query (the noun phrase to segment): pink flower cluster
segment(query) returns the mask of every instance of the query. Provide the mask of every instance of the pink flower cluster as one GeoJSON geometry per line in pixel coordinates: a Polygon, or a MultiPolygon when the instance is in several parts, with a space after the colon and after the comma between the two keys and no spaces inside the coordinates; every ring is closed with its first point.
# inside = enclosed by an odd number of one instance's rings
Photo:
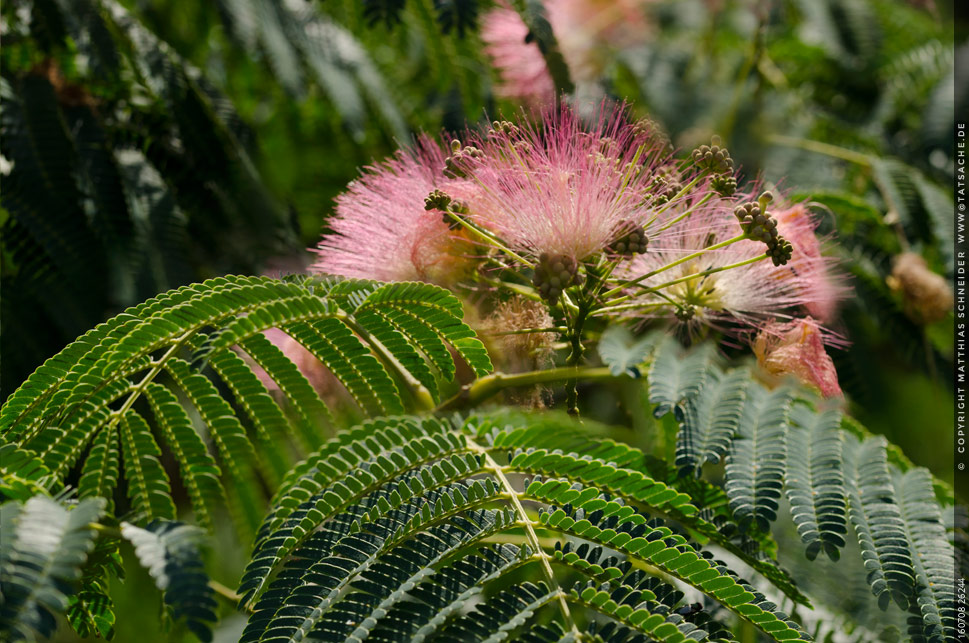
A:
{"type": "Polygon", "coordinates": [[[440,213],[428,212],[423,208],[424,199],[433,189],[456,187],[460,182],[447,179],[441,172],[446,156],[441,146],[429,138],[423,136],[412,151],[400,151],[392,159],[365,169],[364,175],[351,183],[346,192],[336,198],[336,215],[328,222],[332,233],[325,235],[316,250],[317,260],[310,270],[352,278],[364,278],[382,281],[426,281],[448,285],[458,278],[467,263],[461,252],[472,248],[462,245],[460,235],[452,232],[440,213]]]}
{"type": "MultiPolygon", "coordinates": [[[[748,337],[754,329],[771,336],[791,335],[777,324],[796,324],[830,322],[845,289],[833,275],[829,259],[822,255],[814,218],[804,204],[782,205],[770,209],[770,233],[790,243],[792,257],[780,266],[765,257],[766,241],[739,237],[743,230],[735,208],[757,200],[758,189],[723,196],[713,180],[694,166],[675,162],[653,128],[628,121],[624,108],[601,107],[585,122],[569,107],[546,108],[539,122],[497,122],[486,132],[467,134],[447,148],[427,138],[383,164],[372,166],[337,199],[336,214],[319,246],[313,271],[348,277],[392,281],[423,280],[451,287],[474,279],[476,271],[517,264],[517,271],[534,271],[533,285],[547,302],[554,303],[562,291],[581,283],[587,265],[609,266],[610,282],[596,296],[608,294],[600,304],[610,306],[618,294],[616,310],[633,319],[674,318],[692,327],[702,324],[748,337]]],[[[823,340],[832,334],[819,332],[811,335],[812,365],[824,360],[823,340]]],[[[785,365],[803,380],[811,370],[792,366],[796,361],[778,358],[769,363],[775,372],[785,365]]],[[[815,377],[812,382],[828,394],[836,388],[815,377]]],[[[781,344],[763,341],[762,353],[776,352],[781,344]]]]}
{"type": "MultiPolygon", "coordinates": [[[[607,54],[611,48],[629,46],[641,40],[650,30],[644,16],[644,8],[653,0],[547,0],[544,4],[548,19],[560,50],[574,80],[580,83],[589,82],[596,78],[608,62],[607,54]]],[[[483,16],[481,34],[485,52],[501,77],[495,92],[500,96],[520,100],[533,109],[549,102],[555,97],[555,88],[538,44],[528,37],[529,29],[515,10],[503,3],[483,16]]]]}
{"type": "Polygon", "coordinates": [[[434,189],[441,189],[466,211],[469,222],[500,237],[514,250],[536,259],[543,254],[564,255],[577,262],[603,250],[626,230],[654,224],[651,186],[666,153],[661,145],[650,145],[651,130],[630,126],[622,109],[601,108],[590,124],[583,123],[573,110],[565,107],[547,110],[541,125],[501,122],[486,133],[468,133],[465,144],[476,153],[452,152],[450,159],[444,147],[424,137],[413,151],[400,151],[394,159],[371,167],[337,199],[335,215],[316,252],[313,271],[349,277],[391,281],[422,280],[450,286],[475,260],[474,238],[438,208],[426,209],[425,199],[434,189]],[[463,177],[444,171],[449,162],[458,167],[463,177]]]}

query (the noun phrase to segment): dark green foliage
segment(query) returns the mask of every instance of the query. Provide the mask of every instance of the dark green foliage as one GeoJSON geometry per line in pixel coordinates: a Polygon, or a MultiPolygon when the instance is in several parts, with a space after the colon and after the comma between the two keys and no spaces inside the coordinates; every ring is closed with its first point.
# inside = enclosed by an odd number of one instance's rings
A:
{"type": "Polygon", "coordinates": [[[174,522],[153,522],[144,529],[122,522],[119,529],[111,518],[104,517],[105,502],[103,498],[90,498],[76,502],[67,502],[39,494],[24,502],[11,501],[0,505],[0,575],[4,589],[0,612],[0,632],[13,641],[53,637],[57,629],[56,614],[65,614],[70,625],[81,636],[112,637],[115,620],[114,605],[107,592],[109,577],[124,578],[118,550],[122,537],[133,544],[140,563],[148,568],[169,607],[172,618],[181,621],[204,642],[212,639],[208,624],[216,620],[214,599],[199,551],[202,532],[197,528],[174,522]]]}
{"type": "Polygon", "coordinates": [[[0,87],[4,108],[0,123],[0,152],[11,167],[3,179],[1,228],[3,241],[3,396],[62,345],[115,312],[159,292],[214,272],[256,270],[267,256],[294,251],[297,243],[286,211],[269,194],[253,167],[252,151],[243,144],[236,115],[200,75],[111,0],[57,1],[5,4],[3,16],[11,31],[6,33],[0,87]],[[43,25],[47,39],[29,39],[43,25]],[[25,15],[14,10],[18,4],[25,5],[25,15]]]}
{"type": "Polygon", "coordinates": [[[649,477],[640,468],[644,454],[627,446],[586,437],[577,425],[563,426],[552,436],[538,418],[510,423],[474,417],[464,424],[404,417],[372,421],[333,439],[294,471],[277,494],[273,508],[259,532],[255,553],[239,590],[255,610],[242,640],[261,641],[310,635],[325,640],[356,640],[366,635],[394,640],[483,640],[500,632],[542,640],[580,630],[590,617],[662,641],[708,640],[708,632],[725,632],[708,613],[697,619],[711,628],[706,631],[676,612],[683,597],[661,580],[629,565],[643,563],[700,590],[721,606],[779,640],[808,640],[795,623],[746,582],[689,538],[695,532],[730,546],[713,526],[700,517],[689,496],[649,477]],[[498,545],[488,541],[515,533],[525,534],[520,546],[498,545]],[[542,445],[550,441],[562,446],[585,443],[580,452],[546,451],[542,445]],[[543,580],[519,581],[513,571],[528,567],[543,580]],[[467,613],[467,604],[480,595],[486,598],[467,613]],[[574,585],[563,580],[577,574],[585,579],[574,585]],[[604,558],[603,547],[617,553],[604,558]],[[524,508],[539,505],[539,514],[524,508]]]}
{"type": "Polygon", "coordinates": [[[305,94],[307,84],[310,80],[322,89],[354,137],[360,140],[364,136],[366,120],[375,116],[385,125],[390,135],[405,140],[409,133],[394,97],[389,91],[385,80],[366,49],[351,32],[316,10],[312,3],[299,6],[279,0],[221,0],[218,5],[225,24],[232,37],[244,48],[254,53],[257,48],[263,54],[279,83],[290,93],[299,97],[305,94]]]}
{"type": "Polygon", "coordinates": [[[441,399],[440,391],[451,391],[456,370],[451,348],[479,375],[492,368],[484,347],[463,320],[460,302],[445,290],[425,284],[384,285],[368,282],[322,282],[304,278],[287,282],[255,277],[227,277],[165,293],[99,326],[47,362],[6,403],[0,413],[3,438],[16,444],[7,445],[10,495],[25,494],[32,484],[54,489],[65,482],[73,467],[81,466],[80,496],[113,498],[123,469],[129,509],[142,521],[175,517],[169,475],[161,465],[162,445],[174,459],[198,522],[209,528],[223,496],[222,473],[230,513],[241,534],[251,534],[262,520],[264,497],[259,474],[275,486],[293,461],[288,445],[309,450],[321,444],[323,432],[318,420],[332,416],[323,402],[291,360],[260,334],[271,327],[284,330],[329,369],[364,413],[378,415],[410,408],[428,408],[441,399]],[[279,396],[271,395],[264,382],[278,382],[279,396]],[[264,381],[255,375],[256,363],[264,374],[264,381]]]}
{"type": "MultiPolygon", "coordinates": [[[[790,504],[791,516],[811,561],[823,550],[833,561],[839,559],[847,541],[849,518],[872,593],[884,611],[891,600],[902,609],[912,611],[910,630],[924,631],[927,638],[951,632],[951,607],[942,588],[948,585],[945,569],[952,569],[952,549],[942,546],[935,549],[936,556],[925,560],[927,542],[937,542],[945,528],[941,518],[940,503],[926,470],[916,468],[888,448],[885,438],[872,436],[833,409],[826,410],[809,396],[797,400],[793,391],[780,389],[770,392],[753,380],[745,385],[741,414],[724,403],[718,436],[729,445],[724,483],[730,510],[742,530],[765,531],[776,518],[784,491],[790,504]]],[[[705,395],[717,396],[719,386],[704,387],[703,382],[719,382],[741,371],[722,373],[717,366],[701,369],[676,368],[676,377],[660,384],[650,381],[658,402],[672,408],[666,400],[683,400],[685,408],[710,404],[705,395]]],[[[701,417],[694,413],[680,413],[679,453],[694,452],[696,437],[706,429],[701,417]]],[[[691,353],[706,360],[707,351],[700,347],[691,353]]],[[[680,353],[680,364],[691,363],[689,354],[680,353]]],[[[698,471],[687,467],[682,475],[693,476],[698,471]]],[[[681,486],[672,478],[673,487],[681,486]]]]}
{"type": "Polygon", "coordinates": [[[202,641],[210,641],[212,636],[207,624],[216,621],[214,592],[208,587],[208,580],[200,555],[199,546],[203,533],[199,528],[174,522],[151,522],[144,529],[127,523],[121,523],[121,534],[131,542],[141,565],[148,569],[158,589],[162,591],[165,604],[171,611],[171,617],[176,620],[184,619],[188,628],[202,641]]]}
{"type": "Polygon", "coordinates": [[[2,572],[3,602],[0,608],[0,630],[12,640],[33,640],[36,636],[51,637],[56,629],[55,615],[66,611],[69,605],[69,595],[73,593],[72,584],[81,577],[81,569],[94,548],[96,533],[91,524],[98,521],[104,510],[104,499],[87,499],[71,509],[45,496],[37,495],[22,504],[11,502],[0,505],[0,568],[2,572]]]}

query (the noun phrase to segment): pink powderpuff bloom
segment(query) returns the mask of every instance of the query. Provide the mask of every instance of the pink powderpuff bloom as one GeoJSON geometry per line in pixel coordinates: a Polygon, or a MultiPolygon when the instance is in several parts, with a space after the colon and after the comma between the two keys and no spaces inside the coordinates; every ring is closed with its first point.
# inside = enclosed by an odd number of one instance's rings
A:
{"type": "Polygon", "coordinates": [[[497,96],[520,100],[533,109],[552,101],[555,96],[555,88],[542,54],[535,42],[526,42],[529,30],[516,11],[506,7],[499,7],[490,11],[482,18],[480,34],[484,45],[484,51],[498,71],[501,80],[496,89],[497,96]]]}
{"type": "MultiPolygon", "coordinates": [[[[573,80],[579,83],[595,82],[608,62],[608,51],[612,48],[633,45],[649,32],[642,8],[653,0],[548,0],[544,3],[548,20],[573,80]]],[[[499,96],[520,100],[533,110],[554,100],[555,87],[537,43],[527,39],[529,29],[516,11],[503,3],[489,12],[482,19],[481,35],[485,51],[501,77],[495,91],[499,96]]]]}
{"type": "Polygon", "coordinates": [[[817,389],[826,397],[842,396],[835,367],[830,357],[825,350],[823,333],[816,321],[808,317],[784,323],[772,322],[765,325],[753,342],[753,348],[759,363],[770,375],[777,377],[792,374],[805,384],[817,389]]]}
{"type": "Polygon", "coordinates": [[[565,106],[545,109],[539,127],[524,122],[471,140],[483,153],[468,169],[478,189],[473,195],[459,196],[469,204],[471,221],[496,234],[515,250],[536,258],[543,254],[565,256],[576,262],[605,250],[616,239],[638,227],[655,227],[655,198],[651,186],[666,151],[650,139],[650,133],[627,122],[624,107],[612,108],[601,105],[594,113],[588,126],[583,124],[573,109],[565,106]]]}
{"type": "Polygon", "coordinates": [[[801,265],[811,264],[812,274],[816,275],[812,288],[811,299],[803,305],[812,317],[826,323],[833,320],[839,302],[845,295],[846,289],[840,278],[833,269],[833,259],[822,255],[820,242],[815,232],[818,223],[804,204],[796,204],[789,208],[770,212],[777,220],[778,234],[792,243],[794,255],[801,265]]]}
{"type": "MultiPolygon", "coordinates": [[[[762,241],[744,240],[703,254],[641,281],[641,286],[655,288],[673,281],[679,282],[660,289],[659,294],[638,288],[638,302],[655,308],[643,308],[647,317],[675,314],[678,319],[730,331],[736,325],[757,327],[766,319],[798,316],[801,310],[828,303],[832,297],[825,264],[813,255],[795,252],[786,265],[774,266],[770,260],[764,259],[736,267],[728,267],[763,256],[766,248],[762,241]]],[[[737,204],[755,199],[752,193],[738,194],[731,198],[713,198],[667,231],[662,243],[652,244],[646,253],[633,259],[619,274],[622,278],[631,279],[663,269],[667,265],[739,235],[742,231],[732,210],[737,204]]],[[[674,208],[674,215],[682,208],[674,208]]]]}
{"type": "Polygon", "coordinates": [[[380,281],[424,281],[447,286],[460,278],[470,263],[467,252],[473,248],[463,239],[461,231],[451,231],[441,212],[425,210],[424,199],[436,188],[456,187],[461,181],[446,179],[441,173],[445,158],[444,149],[425,136],[413,151],[400,150],[391,160],[365,168],[364,175],[352,182],[336,200],[335,216],[328,222],[331,232],[325,235],[315,250],[317,257],[309,271],[353,278],[373,279],[380,281]]]}

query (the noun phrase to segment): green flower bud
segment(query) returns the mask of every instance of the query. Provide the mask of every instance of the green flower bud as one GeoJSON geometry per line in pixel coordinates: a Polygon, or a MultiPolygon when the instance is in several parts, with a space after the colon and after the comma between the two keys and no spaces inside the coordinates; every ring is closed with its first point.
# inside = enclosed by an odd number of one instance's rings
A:
{"type": "MultiPolygon", "coordinates": [[[[643,226],[635,226],[608,246],[607,250],[618,255],[625,256],[631,256],[635,254],[642,254],[646,252],[649,240],[643,226]]],[[[627,228],[627,226],[622,226],[622,228],[627,228]]]]}
{"type": "Polygon", "coordinates": [[[564,290],[571,286],[582,283],[582,279],[578,272],[578,265],[572,258],[565,255],[550,255],[546,253],[542,253],[535,268],[532,283],[546,302],[553,304],[558,300],[564,290]]]}
{"type": "Polygon", "coordinates": [[[726,148],[722,147],[722,142],[719,136],[713,136],[711,140],[711,145],[701,145],[693,151],[692,156],[694,163],[702,170],[706,170],[716,174],[727,174],[733,172],[733,162],[726,148]]]}

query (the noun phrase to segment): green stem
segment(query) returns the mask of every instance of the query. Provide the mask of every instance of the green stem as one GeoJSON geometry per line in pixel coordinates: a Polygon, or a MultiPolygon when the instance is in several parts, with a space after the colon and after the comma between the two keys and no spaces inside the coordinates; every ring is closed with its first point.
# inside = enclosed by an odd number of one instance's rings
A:
{"type": "Polygon", "coordinates": [[[400,378],[407,386],[418,410],[430,410],[434,408],[434,401],[433,397],[426,387],[421,384],[378,339],[373,336],[348,315],[338,315],[338,317],[368,344],[372,347],[375,352],[379,355],[386,365],[391,367],[400,378]]]}
{"type": "MultiPolygon", "coordinates": [[[[209,588],[233,603],[235,605],[239,605],[243,597],[230,588],[217,581],[210,579],[207,584],[209,588]]],[[[250,606],[246,606],[247,611],[252,611],[250,606]]]]}
{"type": "Polygon", "coordinates": [[[508,388],[523,387],[549,383],[567,381],[571,379],[586,381],[614,379],[608,367],[568,367],[563,367],[512,374],[498,372],[478,379],[462,387],[461,391],[439,405],[434,411],[440,412],[472,407],[508,388]]]}
{"type": "Polygon", "coordinates": [[[872,164],[868,155],[838,146],[822,142],[780,135],[773,135],[768,137],[768,141],[778,145],[806,150],[854,163],[866,168],[870,168],[872,164]]]}
{"type": "Polygon", "coordinates": [[[550,588],[557,588],[560,609],[566,625],[577,637],[579,634],[566,599],[550,565],[549,559],[536,533],[531,519],[522,505],[517,491],[511,484],[500,465],[494,460],[488,451],[468,437],[466,441],[468,449],[481,455],[484,461],[485,469],[491,473],[497,480],[506,493],[524,529],[531,548],[535,556],[539,557],[545,577],[549,583],[550,588]]]}
{"type": "Polygon", "coordinates": [[[644,227],[648,228],[658,217],[672,207],[677,204],[678,200],[684,196],[694,187],[700,182],[704,175],[701,173],[695,177],[675,195],[669,199],[665,205],[658,210],[657,210],[644,227]]]}
{"type": "Polygon", "coordinates": [[[663,232],[684,219],[694,212],[699,207],[706,203],[712,196],[712,193],[708,193],[699,201],[692,205],[684,212],[659,228],[657,232],[663,232]]]}
{"type": "MultiPolygon", "coordinates": [[[[569,334],[570,354],[568,358],[567,365],[571,367],[576,367],[580,364],[583,352],[582,335],[585,321],[588,315],[588,310],[585,306],[581,306],[579,312],[571,329],[569,334]]],[[[572,377],[566,383],[567,410],[568,414],[575,417],[579,415],[578,406],[577,379],[572,377]]]]}
{"type": "MultiPolygon", "coordinates": [[[[647,292],[638,295],[653,293],[660,294],[657,292],[667,287],[697,278],[740,267],[758,262],[768,258],[766,253],[761,255],[731,264],[698,272],[665,282],[656,286],[648,287],[638,284],[647,292]]],[[[634,295],[627,295],[610,301],[610,306],[598,310],[597,314],[606,311],[619,310],[638,307],[643,304],[639,304],[624,306],[616,306],[614,305],[631,299],[634,295]]]]}
{"type": "Polygon", "coordinates": [[[530,267],[534,267],[534,264],[504,245],[498,238],[474,225],[458,214],[453,212],[449,206],[445,211],[449,218],[454,221],[489,245],[498,249],[504,252],[524,265],[530,267]]]}
{"type": "Polygon", "coordinates": [[[684,257],[653,271],[644,274],[634,279],[621,283],[616,287],[602,295],[602,299],[607,299],[612,296],[618,294],[625,289],[638,284],[647,279],[660,273],[701,256],[707,252],[723,248],[748,238],[745,233],[738,236],[700,250],[684,257]]]}

